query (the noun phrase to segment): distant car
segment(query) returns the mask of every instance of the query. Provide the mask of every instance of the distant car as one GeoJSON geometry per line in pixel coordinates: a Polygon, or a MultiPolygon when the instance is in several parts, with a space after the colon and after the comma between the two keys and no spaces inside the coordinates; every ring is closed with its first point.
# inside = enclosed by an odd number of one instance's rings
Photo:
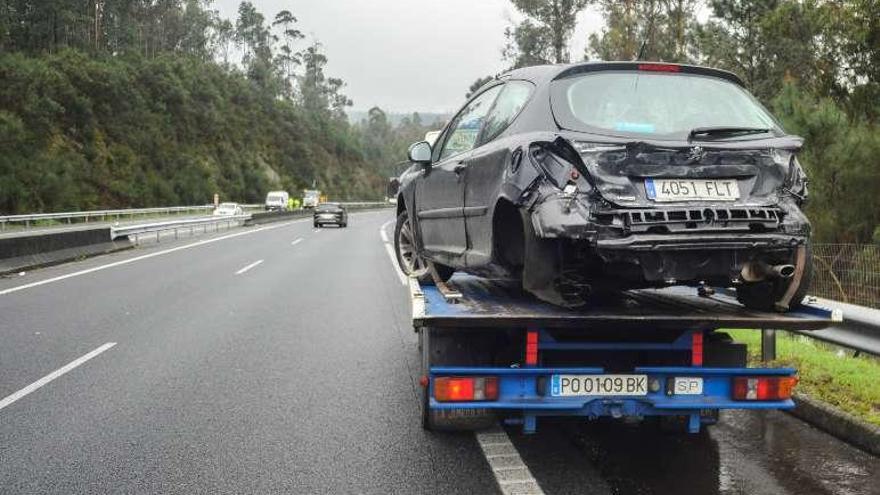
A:
{"type": "Polygon", "coordinates": [[[313,216],[314,227],[317,228],[327,224],[333,224],[342,227],[347,227],[348,216],[344,207],[338,203],[320,203],[315,209],[313,216]]]}
{"type": "Polygon", "coordinates": [[[282,211],[287,210],[288,206],[289,194],[285,191],[273,191],[268,193],[265,202],[265,209],[268,211],[282,211]]]}
{"type": "Polygon", "coordinates": [[[213,211],[213,216],[235,216],[244,214],[242,207],[236,203],[222,203],[213,211]]]}

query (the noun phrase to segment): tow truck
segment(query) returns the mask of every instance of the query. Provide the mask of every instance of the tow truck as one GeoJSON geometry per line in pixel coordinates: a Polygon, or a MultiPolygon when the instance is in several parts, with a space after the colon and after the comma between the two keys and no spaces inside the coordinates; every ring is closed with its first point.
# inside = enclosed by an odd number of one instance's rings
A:
{"type": "Polygon", "coordinates": [[[843,319],[840,312],[809,303],[785,314],[747,310],[729,292],[685,287],[629,291],[581,309],[563,308],[536,300],[514,284],[458,274],[448,283],[420,284],[414,277],[409,280],[413,328],[417,332],[421,356],[422,426],[430,430],[458,430],[491,427],[500,419],[509,424],[521,424],[525,434],[536,432],[538,418],[572,416],[591,419],[610,417],[633,421],[654,421],[667,428],[694,433],[718,421],[721,409],[793,409],[792,392],[798,380],[795,368],[748,367],[746,344],[735,343],[724,329],[819,330],[843,319]]]}

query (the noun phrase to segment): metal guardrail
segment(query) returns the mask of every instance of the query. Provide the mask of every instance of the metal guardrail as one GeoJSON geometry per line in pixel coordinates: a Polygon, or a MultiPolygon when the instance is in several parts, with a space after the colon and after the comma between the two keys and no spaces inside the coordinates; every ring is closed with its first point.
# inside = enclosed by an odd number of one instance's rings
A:
{"type": "MultiPolygon", "coordinates": [[[[811,305],[827,308],[836,314],[842,315],[842,318],[835,318],[833,324],[829,327],[821,330],[799,331],[793,332],[799,335],[856,351],[856,355],[864,353],[880,357],[880,310],[826,299],[812,297],[810,301],[811,305]]],[[[761,350],[762,360],[767,361],[776,359],[776,330],[768,329],[762,329],[761,350]]]]}
{"type": "Polygon", "coordinates": [[[30,228],[31,224],[43,220],[58,220],[70,223],[75,219],[80,219],[87,223],[90,219],[97,219],[106,220],[112,218],[119,219],[125,216],[140,216],[160,214],[174,214],[198,212],[200,213],[209,212],[214,209],[214,205],[203,205],[199,206],[182,206],[124,209],[80,211],[51,213],[43,213],[0,216],[0,231],[5,230],[9,224],[25,224],[25,228],[30,228]]]}
{"type": "Polygon", "coordinates": [[[815,339],[880,357],[880,310],[815,297],[817,304],[831,309],[841,311],[844,316],[844,320],[834,324],[830,327],[822,330],[800,333],[815,339]]]}
{"type": "Polygon", "coordinates": [[[246,213],[245,215],[223,216],[179,220],[115,227],[111,227],[111,239],[114,239],[125,236],[135,236],[135,243],[139,243],[139,236],[148,233],[155,233],[157,242],[159,241],[161,232],[169,231],[173,231],[176,239],[180,230],[189,229],[191,234],[195,232],[196,227],[203,227],[203,232],[207,232],[207,227],[213,225],[217,231],[220,225],[225,224],[228,230],[233,224],[237,225],[244,222],[252,216],[246,213]]]}
{"type": "MultiPolygon", "coordinates": [[[[161,232],[168,231],[173,231],[176,239],[180,230],[189,229],[193,234],[196,227],[201,227],[205,233],[209,225],[214,225],[218,230],[220,225],[225,223],[228,229],[233,224],[243,223],[251,218],[251,214],[242,215],[217,217],[209,217],[158,222],[153,223],[111,227],[111,238],[115,239],[124,236],[135,236],[135,242],[139,243],[139,236],[149,233],[156,233],[156,240],[159,241],[161,232]]],[[[344,206],[351,209],[389,207],[395,205],[385,202],[339,202],[344,206]]],[[[264,205],[238,205],[243,208],[254,209],[262,209],[264,205]]],[[[301,209],[302,214],[308,214],[307,210],[301,209]]]]}
{"type": "MultiPolygon", "coordinates": [[[[105,220],[110,219],[118,220],[126,216],[130,217],[163,214],[198,213],[210,212],[214,209],[214,205],[197,205],[193,206],[180,206],[99,210],[9,215],[0,215],[0,231],[5,230],[10,224],[22,224],[29,229],[33,223],[45,220],[52,220],[70,223],[75,219],[87,222],[93,219],[105,220]]],[[[373,202],[339,202],[344,206],[352,208],[383,207],[394,206],[390,203],[379,201],[373,202]]],[[[244,210],[261,210],[265,208],[265,204],[239,204],[244,210]]]]}

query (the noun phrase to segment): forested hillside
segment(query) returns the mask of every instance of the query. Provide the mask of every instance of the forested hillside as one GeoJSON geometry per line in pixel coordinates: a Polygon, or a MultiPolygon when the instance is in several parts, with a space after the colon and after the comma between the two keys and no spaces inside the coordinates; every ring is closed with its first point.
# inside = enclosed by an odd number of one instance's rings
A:
{"type": "MultiPolygon", "coordinates": [[[[370,139],[347,121],[344,111],[352,102],[342,93],[344,83],[323,73],[327,60],[319,43],[304,39],[291,12],[283,11],[267,19],[249,2],[241,3],[237,20],[222,19],[201,0],[168,0],[162,1],[4,0],[0,7],[0,213],[209,203],[216,191],[226,200],[260,202],[269,189],[280,188],[295,191],[315,184],[334,198],[380,198],[385,189],[387,165],[365,156],[362,141],[370,139]]],[[[384,160],[391,158],[384,152],[372,154],[384,160]]]]}

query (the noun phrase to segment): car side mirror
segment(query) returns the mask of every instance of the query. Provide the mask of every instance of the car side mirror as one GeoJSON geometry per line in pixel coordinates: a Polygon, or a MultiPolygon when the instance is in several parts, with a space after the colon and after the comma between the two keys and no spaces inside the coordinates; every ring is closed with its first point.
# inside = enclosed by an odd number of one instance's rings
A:
{"type": "Polygon", "coordinates": [[[426,141],[421,141],[411,145],[408,150],[408,157],[411,162],[426,165],[430,165],[432,152],[431,145],[426,141]]]}

